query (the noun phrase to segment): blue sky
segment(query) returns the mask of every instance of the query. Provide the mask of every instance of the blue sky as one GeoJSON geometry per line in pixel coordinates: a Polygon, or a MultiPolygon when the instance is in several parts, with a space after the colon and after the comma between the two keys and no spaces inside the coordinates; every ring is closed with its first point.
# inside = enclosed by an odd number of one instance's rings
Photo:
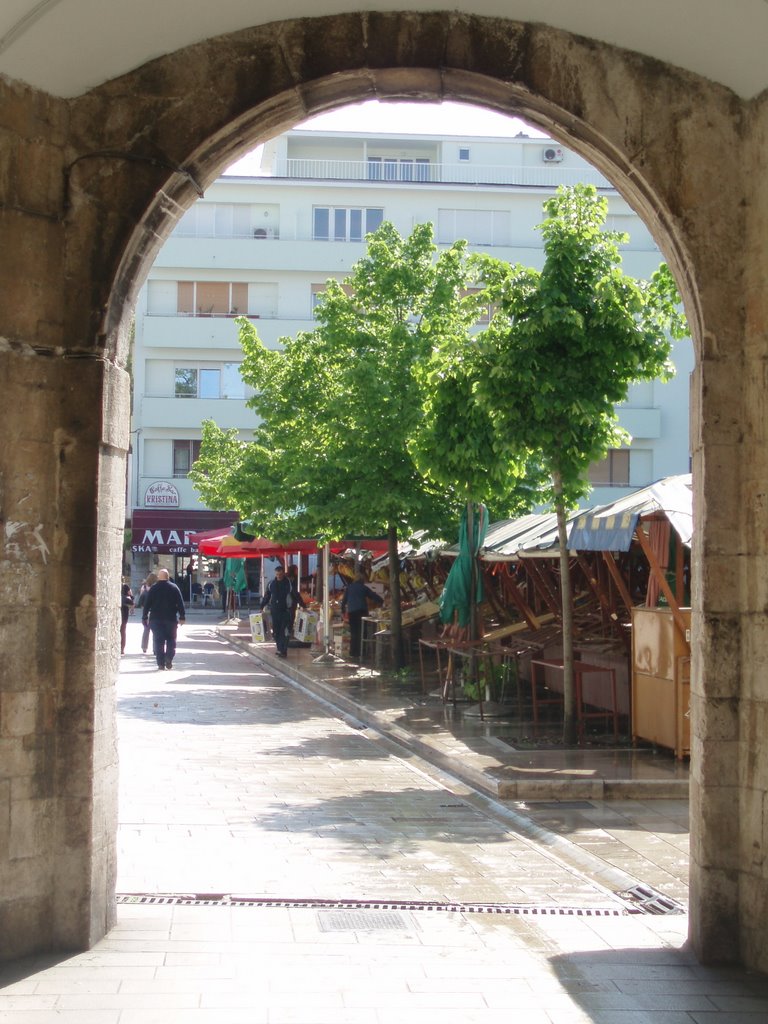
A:
{"type": "MultiPolygon", "coordinates": [[[[418,134],[443,134],[477,136],[513,136],[523,132],[531,136],[544,136],[542,132],[518,118],[506,116],[478,106],[447,102],[439,104],[367,101],[313,117],[295,126],[300,129],[313,130],[381,132],[406,132],[418,134]]],[[[224,173],[246,175],[258,173],[257,150],[230,166],[224,173]]]]}

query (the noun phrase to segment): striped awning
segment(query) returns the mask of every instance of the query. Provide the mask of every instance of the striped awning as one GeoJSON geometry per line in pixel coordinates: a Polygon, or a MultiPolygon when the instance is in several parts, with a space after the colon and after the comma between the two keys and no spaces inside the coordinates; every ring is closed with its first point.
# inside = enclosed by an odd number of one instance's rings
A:
{"type": "Polygon", "coordinates": [[[579,516],[572,525],[569,536],[569,549],[580,551],[628,551],[631,545],[635,528],[640,513],[626,511],[620,514],[608,515],[593,512],[589,512],[579,516]]]}

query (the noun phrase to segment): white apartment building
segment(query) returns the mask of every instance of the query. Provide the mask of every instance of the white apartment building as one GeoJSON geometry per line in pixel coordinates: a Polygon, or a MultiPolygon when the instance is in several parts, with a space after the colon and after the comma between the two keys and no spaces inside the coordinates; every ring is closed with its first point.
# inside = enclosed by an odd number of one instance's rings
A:
{"type": "MultiPolygon", "coordinates": [[[[648,277],[663,259],[649,231],[605,178],[581,158],[549,139],[429,136],[292,130],[265,144],[259,177],[220,177],[182,219],[162,249],[139,296],[136,312],[132,443],[127,512],[132,521],[134,571],[145,572],[154,554],[189,555],[188,532],[227,525],[233,516],[204,510],[186,474],[199,449],[202,421],[210,418],[250,439],[256,422],[237,368],[242,358],[234,316],[249,315],[267,346],[312,327],[314,303],[330,277],[343,279],[364,251],[365,235],[387,219],[404,235],[418,223],[432,221],[439,246],[465,237],[472,247],[509,261],[540,268],[544,254],[538,230],[543,202],[559,184],[592,183],[609,198],[609,227],[629,233],[630,241],[623,249],[624,269],[634,277],[648,277]]],[[[604,464],[594,467],[591,503],[607,502],[662,477],[689,470],[688,383],[694,359],[690,340],[675,345],[676,378],[668,382],[636,385],[618,415],[633,439],[629,449],[612,452],[604,464]]]]}

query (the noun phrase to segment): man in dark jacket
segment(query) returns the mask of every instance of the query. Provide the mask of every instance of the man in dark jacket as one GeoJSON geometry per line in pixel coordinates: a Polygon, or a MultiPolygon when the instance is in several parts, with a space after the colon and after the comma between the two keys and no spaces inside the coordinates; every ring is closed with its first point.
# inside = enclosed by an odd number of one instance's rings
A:
{"type": "Polygon", "coordinates": [[[177,625],[185,623],[185,608],[181,592],[177,585],[170,581],[168,570],[160,569],[157,574],[158,578],[147,593],[142,612],[142,621],[145,626],[149,623],[153,638],[153,648],[159,670],[171,670],[176,648],[177,625]]]}
{"type": "Polygon", "coordinates": [[[353,581],[348,584],[343,595],[341,605],[342,614],[347,614],[350,630],[350,655],[355,660],[361,660],[362,620],[368,613],[368,602],[371,601],[380,607],[383,603],[382,598],[366,585],[366,578],[362,571],[357,570],[353,581]]]}
{"type": "Polygon", "coordinates": [[[287,578],[283,566],[277,565],[275,572],[275,576],[268,586],[261,604],[262,610],[269,603],[272,629],[276,645],[276,652],[279,657],[287,658],[288,644],[288,637],[291,621],[291,609],[297,603],[305,608],[305,604],[294,582],[287,578]]]}

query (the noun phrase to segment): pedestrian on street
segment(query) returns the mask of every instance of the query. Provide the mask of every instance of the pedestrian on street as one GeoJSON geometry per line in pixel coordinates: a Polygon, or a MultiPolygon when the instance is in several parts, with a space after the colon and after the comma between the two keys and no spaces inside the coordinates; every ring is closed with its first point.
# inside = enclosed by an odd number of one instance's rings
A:
{"type": "Polygon", "coordinates": [[[306,606],[295,584],[285,574],[283,565],[278,565],[275,570],[275,576],[266,588],[266,592],[260,605],[263,610],[269,603],[272,629],[276,645],[276,652],[279,657],[286,658],[288,650],[288,639],[291,621],[291,609],[298,603],[302,608],[306,606]]]}
{"type": "MultiPolygon", "coordinates": [[[[143,609],[148,594],[150,589],[157,581],[157,576],[154,572],[150,572],[142,583],[137,603],[138,608],[143,609]]],[[[148,623],[143,622],[143,629],[141,643],[141,648],[143,653],[147,653],[150,634],[150,629],[148,623]]]]}
{"type": "Polygon", "coordinates": [[[362,656],[361,646],[362,636],[362,620],[368,613],[369,609],[368,602],[372,601],[378,606],[383,605],[383,600],[380,596],[367,586],[366,578],[362,570],[357,570],[353,581],[348,584],[342,598],[341,607],[342,615],[346,614],[350,629],[350,655],[353,660],[360,660],[362,656]]]}
{"type": "Polygon", "coordinates": [[[128,617],[132,613],[134,605],[134,600],[131,588],[124,576],[121,585],[121,625],[120,629],[121,643],[121,655],[125,653],[128,617]]]}
{"type": "Polygon", "coordinates": [[[148,624],[152,632],[154,652],[159,670],[171,670],[176,649],[177,625],[185,623],[185,606],[179,586],[169,580],[169,571],[161,568],[157,574],[157,581],[150,589],[144,602],[142,620],[144,627],[148,624]]]}

